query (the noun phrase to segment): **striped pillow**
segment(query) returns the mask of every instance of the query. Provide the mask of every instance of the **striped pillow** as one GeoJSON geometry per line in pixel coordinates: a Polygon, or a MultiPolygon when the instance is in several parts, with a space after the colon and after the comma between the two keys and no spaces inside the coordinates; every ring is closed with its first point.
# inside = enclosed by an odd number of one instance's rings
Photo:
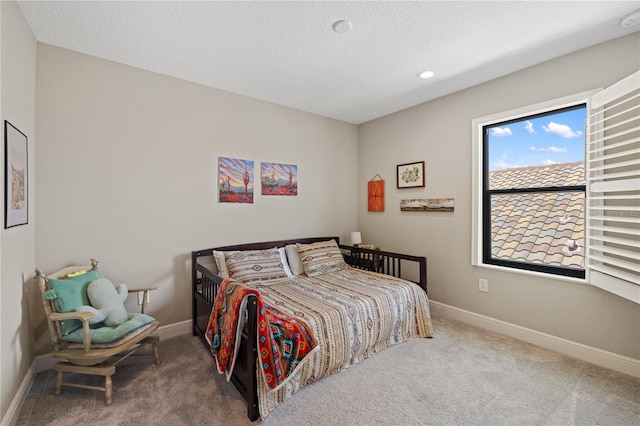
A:
{"type": "Polygon", "coordinates": [[[242,282],[259,281],[280,278],[284,278],[287,276],[284,270],[280,254],[276,248],[263,250],[229,251],[224,252],[225,256],[225,261],[230,278],[242,282]]]}
{"type": "Polygon", "coordinates": [[[307,276],[311,277],[341,270],[347,267],[336,241],[332,240],[309,244],[303,244],[297,243],[298,252],[305,272],[307,276]]]}

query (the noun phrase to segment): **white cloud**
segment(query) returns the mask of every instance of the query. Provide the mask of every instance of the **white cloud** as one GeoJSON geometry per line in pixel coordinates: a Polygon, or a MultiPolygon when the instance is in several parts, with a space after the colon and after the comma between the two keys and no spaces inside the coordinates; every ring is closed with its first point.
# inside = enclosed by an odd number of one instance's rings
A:
{"type": "Polygon", "coordinates": [[[534,134],[536,133],[533,127],[533,123],[529,120],[527,120],[525,125],[524,127],[528,132],[530,134],[534,134]]]}
{"type": "Polygon", "coordinates": [[[544,165],[548,165],[561,164],[559,163],[549,159],[542,161],[543,166],[544,165]]]}
{"type": "Polygon", "coordinates": [[[491,129],[492,133],[491,132],[492,136],[510,136],[512,135],[512,131],[507,127],[503,128],[499,127],[496,127],[491,129]]]}
{"type": "Polygon", "coordinates": [[[523,167],[527,167],[527,165],[525,165],[509,164],[502,160],[499,160],[493,163],[493,167],[491,167],[491,170],[506,169],[519,168],[523,167]]]}
{"type": "Polygon", "coordinates": [[[584,133],[581,131],[573,131],[569,126],[557,123],[550,121],[548,126],[543,126],[543,129],[547,132],[559,137],[568,138],[572,138],[579,137],[584,133]]]}
{"type": "Polygon", "coordinates": [[[543,147],[539,147],[531,146],[528,148],[532,151],[537,152],[545,152],[562,153],[567,152],[567,149],[553,146],[545,148],[543,147]]]}

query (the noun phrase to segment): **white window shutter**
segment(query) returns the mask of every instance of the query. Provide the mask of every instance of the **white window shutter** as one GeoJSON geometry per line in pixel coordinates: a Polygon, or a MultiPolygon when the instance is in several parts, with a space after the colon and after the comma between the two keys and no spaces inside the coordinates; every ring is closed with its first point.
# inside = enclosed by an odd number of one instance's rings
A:
{"type": "Polygon", "coordinates": [[[589,283],[640,304],[640,70],[632,75],[593,96],[590,102],[590,112],[587,122],[587,137],[586,158],[587,188],[586,231],[588,239],[586,262],[589,283]]]}

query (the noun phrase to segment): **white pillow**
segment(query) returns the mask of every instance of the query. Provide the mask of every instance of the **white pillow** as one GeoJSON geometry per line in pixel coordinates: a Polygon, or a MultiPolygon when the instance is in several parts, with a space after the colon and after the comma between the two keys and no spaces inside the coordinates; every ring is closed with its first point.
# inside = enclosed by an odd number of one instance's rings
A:
{"type": "Polygon", "coordinates": [[[296,244],[290,244],[285,247],[289,266],[293,276],[297,276],[304,275],[304,268],[301,261],[296,244]]]}
{"type": "Polygon", "coordinates": [[[229,278],[229,275],[226,264],[224,252],[220,251],[213,251],[213,255],[218,271],[218,275],[223,278],[229,278]]]}
{"type": "Polygon", "coordinates": [[[285,247],[281,247],[277,249],[280,255],[283,267],[286,274],[288,278],[293,278],[294,276],[287,261],[287,256],[285,252],[285,247]]]}

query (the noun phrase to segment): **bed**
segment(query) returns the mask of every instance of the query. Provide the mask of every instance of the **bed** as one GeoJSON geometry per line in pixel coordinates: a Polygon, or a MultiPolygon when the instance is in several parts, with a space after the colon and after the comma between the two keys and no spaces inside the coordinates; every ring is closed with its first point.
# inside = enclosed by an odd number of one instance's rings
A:
{"type": "Polygon", "coordinates": [[[212,349],[211,332],[215,305],[219,303],[218,290],[239,283],[258,295],[248,294],[242,307],[238,349],[229,379],[247,402],[248,416],[252,421],[263,417],[302,388],[325,376],[337,373],[392,345],[417,337],[431,337],[433,333],[427,297],[427,258],[338,244],[338,237],[318,237],[274,241],[218,247],[192,252],[193,320],[193,334],[200,336],[207,347],[212,349]],[[300,365],[295,365],[286,378],[277,388],[271,386],[261,371],[258,351],[264,351],[258,340],[262,331],[257,329],[263,302],[308,327],[316,345],[300,365]],[[242,268],[246,263],[246,254],[271,253],[278,248],[284,262],[290,270],[283,277],[272,267],[242,268]],[[224,270],[227,265],[235,270],[224,270]]]}

